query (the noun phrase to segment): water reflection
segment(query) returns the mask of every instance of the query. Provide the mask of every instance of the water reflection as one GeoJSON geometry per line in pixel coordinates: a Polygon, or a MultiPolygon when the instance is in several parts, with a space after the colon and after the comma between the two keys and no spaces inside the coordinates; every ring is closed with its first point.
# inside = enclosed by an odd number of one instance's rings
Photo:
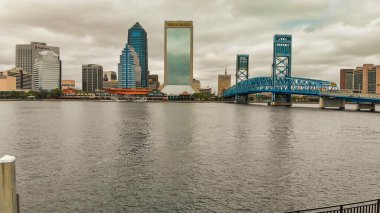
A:
{"type": "Polygon", "coordinates": [[[268,154],[266,157],[267,162],[265,171],[267,178],[268,189],[268,194],[266,195],[267,201],[261,208],[268,208],[267,206],[274,208],[284,209],[289,208],[290,201],[293,200],[294,192],[296,190],[294,182],[294,167],[296,167],[296,154],[293,149],[296,142],[294,130],[294,112],[291,108],[283,107],[269,107],[269,116],[267,134],[269,139],[267,142],[268,154]]]}

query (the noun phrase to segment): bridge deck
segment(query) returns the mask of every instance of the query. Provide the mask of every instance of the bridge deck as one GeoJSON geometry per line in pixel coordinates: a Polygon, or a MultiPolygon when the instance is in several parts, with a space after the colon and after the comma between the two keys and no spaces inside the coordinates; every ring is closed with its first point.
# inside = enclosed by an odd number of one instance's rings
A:
{"type": "Polygon", "coordinates": [[[342,99],[353,102],[364,103],[362,102],[380,103],[380,95],[370,94],[349,93],[340,91],[336,84],[332,82],[320,80],[294,77],[288,78],[278,78],[274,79],[271,77],[255,77],[238,83],[225,91],[224,96],[225,98],[258,93],[286,94],[305,95],[309,96],[328,97],[342,99]]]}

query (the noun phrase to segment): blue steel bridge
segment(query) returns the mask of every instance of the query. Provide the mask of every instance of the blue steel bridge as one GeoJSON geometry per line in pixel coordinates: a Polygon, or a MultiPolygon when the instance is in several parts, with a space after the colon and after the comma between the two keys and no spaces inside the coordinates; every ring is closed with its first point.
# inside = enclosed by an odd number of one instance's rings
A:
{"type": "Polygon", "coordinates": [[[316,96],[320,96],[322,91],[339,91],[339,89],[335,83],[327,81],[302,78],[293,77],[279,78],[275,79],[276,83],[273,85],[273,77],[254,77],[240,82],[231,87],[223,93],[225,98],[230,97],[241,96],[256,93],[270,93],[291,95],[292,94],[303,95],[316,96]]]}
{"type": "Polygon", "coordinates": [[[344,109],[345,100],[356,103],[361,106],[357,109],[369,109],[373,111],[375,108],[375,103],[380,103],[380,95],[370,94],[364,94],[348,92],[339,90],[338,86],[333,82],[328,81],[296,77],[291,77],[291,65],[292,39],[291,35],[274,35],[273,56],[273,64],[272,77],[260,77],[248,78],[248,55],[238,55],[236,63],[236,84],[225,91],[223,95],[224,98],[232,98],[237,102],[248,102],[248,95],[256,93],[272,93],[272,98],[271,105],[291,105],[291,94],[313,96],[320,97],[320,105],[322,108],[329,107],[337,107],[344,109]]]}

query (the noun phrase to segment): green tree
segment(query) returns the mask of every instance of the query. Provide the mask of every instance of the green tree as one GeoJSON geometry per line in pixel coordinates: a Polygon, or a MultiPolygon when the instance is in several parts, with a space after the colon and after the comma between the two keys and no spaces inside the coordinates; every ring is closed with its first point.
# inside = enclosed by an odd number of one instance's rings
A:
{"type": "Polygon", "coordinates": [[[52,90],[47,94],[47,98],[57,99],[61,96],[62,92],[61,89],[57,88],[52,90]]]}

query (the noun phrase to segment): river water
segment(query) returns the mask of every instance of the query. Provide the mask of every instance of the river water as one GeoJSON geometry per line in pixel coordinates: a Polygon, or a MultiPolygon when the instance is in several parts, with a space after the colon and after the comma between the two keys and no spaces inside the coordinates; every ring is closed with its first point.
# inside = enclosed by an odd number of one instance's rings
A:
{"type": "Polygon", "coordinates": [[[315,105],[289,108],[215,103],[145,103],[45,101],[37,102],[0,102],[0,156],[7,154],[16,156],[17,188],[20,198],[22,212],[220,212],[278,212],[375,199],[380,198],[380,114],[376,113],[314,109],[315,105]]]}

